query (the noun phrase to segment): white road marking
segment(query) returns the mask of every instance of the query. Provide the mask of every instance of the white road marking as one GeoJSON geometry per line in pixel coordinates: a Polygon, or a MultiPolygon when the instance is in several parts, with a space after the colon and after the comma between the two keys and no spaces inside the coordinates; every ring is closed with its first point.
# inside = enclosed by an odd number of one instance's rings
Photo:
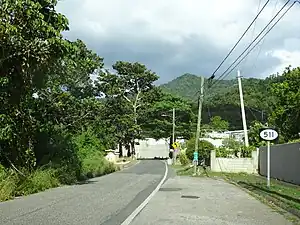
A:
{"type": "Polygon", "coordinates": [[[129,225],[134,219],[142,210],[149,202],[159,190],[165,181],[168,173],[168,167],[166,161],[165,164],[165,172],[164,176],[160,182],[151,194],[135,209],[127,218],[121,225],[129,225]]]}

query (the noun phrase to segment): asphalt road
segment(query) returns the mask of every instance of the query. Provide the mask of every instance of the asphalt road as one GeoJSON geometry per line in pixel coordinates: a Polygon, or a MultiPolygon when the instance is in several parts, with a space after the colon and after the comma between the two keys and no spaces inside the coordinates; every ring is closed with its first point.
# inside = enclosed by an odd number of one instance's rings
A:
{"type": "Polygon", "coordinates": [[[207,178],[183,177],[175,177],[168,179],[146,206],[133,220],[130,225],[292,225],[293,223],[289,221],[282,215],[257,200],[239,188],[224,181],[207,178]]]}
{"type": "Polygon", "coordinates": [[[11,225],[15,224],[30,225],[54,225],[58,224],[71,225],[83,224],[94,225],[117,225],[122,223],[149,195],[157,186],[163,178],[165,171],[165,164],[161,161],[150,160],[148,161],[142,161],[136,165],[121,171],[105,176],[89,180],[86,184],[60,187],[43,192],[6,202],[0,203],[0,224],[11,225]]]}

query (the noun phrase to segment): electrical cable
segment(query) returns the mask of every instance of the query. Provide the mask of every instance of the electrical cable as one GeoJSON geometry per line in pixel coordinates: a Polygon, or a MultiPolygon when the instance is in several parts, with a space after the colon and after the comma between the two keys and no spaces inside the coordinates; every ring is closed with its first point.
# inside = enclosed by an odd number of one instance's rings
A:
{"type": "MultiPolygon", "coordinates": [[[[256,69],[256,63],[262,50],[262,46],[264,45],[266,39],[264,39],[260,45],[259,48],[258,52],[252,65],[250,68],[252,68],[253,71],[255,67],[256,69]]],[[[279,0],[277,0],[274,6],[274,8],[272,14],[274,14],[277,6],[279,2],[279,0]]]]}
{"type": "Polygon", "coordinates": [[[267,0],[266,2],[259,12],[255,17],[247,28],[239,39],[229,52],[226,56],[221,62],[217,68],[215,70],[209,79],[211,80],[212,79],[215,77],[215,74],[219,69],[225,61],[230,55],[242,39],[251,27],[256,20],[267,5],[268,4],[270,0],[267,0]]]}
{"type": "Polygon", "coordinates": [[[297,1],[293,1],[295,2],[288,7],[288,8],[279,18],[267,31],[258,41],[246,54],[240,61],[237,60],[239,60],[242,56],[251,46],[259,37],[273,21],[278,15],[286,6],[290,1],[291,0],[288,0],[276,14],[271,20],[265,27],[256,37],[248,46],[236,59],[220,76],[216,81],[211,84],[209,88],[210,88],[223,78],[223,79],[227,76],[244,60],[250,53],[263,39],[275,26],[292,7],[297,1]],[[239,61],[238,62],[231,70],[230,69],[237,61],[239,61]],[[230,71],[228,73],[228,70],[230,70],[230,71]]]}
{"type": "MultiPolygon", "coordinates": [[[[253,40],[256,29],[257,20],[256,20],[253,26],[253,32],[252,30],[251,40],[250,38],[251,42],[253,40]]],[[[257,14],[259,12],[262,0],[259,0],[258,8],[257,9],[257,14]]],[[[247,62],[247,58],[243,64],[244,66],[247,62]]],[[[280,0],[276,0],[278,1],[280,0]]],[[[241,69],[242,71],[242,68],[241,69]]]]}

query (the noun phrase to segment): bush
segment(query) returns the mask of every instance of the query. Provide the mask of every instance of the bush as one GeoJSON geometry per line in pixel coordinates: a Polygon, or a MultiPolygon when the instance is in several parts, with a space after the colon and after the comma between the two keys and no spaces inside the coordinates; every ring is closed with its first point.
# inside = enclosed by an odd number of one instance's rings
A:
{"type": "Polygon", "coordinates": [[[83,175],[88,177],[89,178],[100,176],[116,171],[116,166],[112,163],[107,161],[100,152],[97,152],[83,160],[83,175]]]}
{"type": "Polygon", "coordinates": [[[52,135],[54,142],[48,145],[49,152],[54,153],[47,159],[40,159],[39,167],[32,171],[21,169],[24,176],[12,170],[5,169],[0,163],[0,201],[4,201],[12,198],[15,196],[26,195],[46,190],[47,189],[57,187],[62,184],[73,184],[79,180],[100,176],[116,171],[118,168],[112,163],[105,160],[103,152],[104,148],[99,140],[90,132],[85,132],[82,134],[71,139],[70,136],[62,134],[52,135]],[[45,165],[41,165],[44,161],[45,165]]]}
{"type": "Polygon", "coordinates": [[[13,173],[10,171],[6,169],[0,164],[0,201],[5,201],[11,199],[14,195],[15,189],[17,184],[17,180],[13,173]]]}
{"type": "Polygon", "coordinates": [[[179,156],[179,160],[182,165],[186,165],[189,164],[190,161],[189,160],[186,154],[184,153],[180,153],[179,156]]]}
{"type": "Polygon", "coordinates": [[[241,151],[241,157],[246,158],[244,157],[248,158],[246,157],[252,157],[252,151],[255,151],[256,149],[256,147],[254,146],[247,146],[249,147],[242,146],[241,151]]]}
{"type": "Polygon", "coordinates": [[[26,195],[39,192],[44,191],[50,188],[58,187],[60,184],[58,177],[56,175],[56,171],[53,169],[47,169],[43,170],[39,169],[30,174],[28,174],[28,175],[25,179],[21,179],[20,181],[20,185],[17,187],[15,195],[26,195]]]}
{"type": "Polygon", "coordinates": [[[216,157],[220,157],[224,158],[228,157],[228,155],[232,154],[232,151],[228,149],[225,147],[218,147],[220,148],[216,148],[216,157]]]}
{"type": "MultiPolygon", "coordinates": [[[[209,159],[211,150],[214,150],[214,148],[213,144],[209,142],[204,140],[200,140],[199,143],[198,149],[199,159],[209,159]]],[[[187,143],[187,146],[186,155],[188,159],[193,160],[193,154],[195,150],[195,138],[191,138],[187,143]]]]}

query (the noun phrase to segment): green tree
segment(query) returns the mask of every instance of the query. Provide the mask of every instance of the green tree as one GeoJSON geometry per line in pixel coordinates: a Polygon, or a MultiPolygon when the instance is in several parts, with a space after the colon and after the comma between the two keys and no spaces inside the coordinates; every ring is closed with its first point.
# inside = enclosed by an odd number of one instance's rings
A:
{"type": "Polygon", "coordinates": [[[113,121],[117,128],[119,135],[119,140],[125,144],[125,146],[131,146],[132,153],[134,153],[134,139],[141,137],[141,126],[139,123],[139,117],[144,117],[143,112],[148,107],[149,101],[148,103],[149,94],[154,88],[153,84],[159,77],[153,72],[147,69],[145,65],[137,62],[134,63],[118,61],[112,66],[116,73],[111,73],[107,71],[100,71],[98,85],[99,91],[103,93],[109,101],[114,101],[117,105],[122,105],[122,109],[118,111],[114,110],[115,113],[119,114],[118,119],[113,121]],[[124,125],[121,129],[120,127],[120,123],[124,125]]]}
{"type": "Polygon", "coordinates": [[[62,37],[61,32],[68,29],[68,22],[66,18],[53,10],[57,1],[14,1],[2,0],[0,8],[0,40],[1,44],[0,49],[0,93],[1,109],[0,114],[1,122],[0,129],[1,157],[3,164],[14,164],[24,166],[28,162],[27,158],[32,154],[36,129],[34,116],[30,106],[35,104],[34,100],[32,96],[41,86],[47,78],[47,74],[59,60],[63,56],[67,53],[69,45],[62,37]]]}
{"type": "Polygon", "coordinates": [[[188,139],[191,137],[192,127],[191,128],[193,116],[190,103],[182,99],[171,94],[165,93],[158,90],[153,97],[152,103],[150,107],[144,111],[143,117],[141,117],[141,122],[143,130],[144,136],[153,138],[157,139],[164,138],[168,138],[172,139],[173,115],[173,107],[175,110],[175,137],[182,137],[188,139]]]}
{"type": "Polygon", "coordinates": [[[260,129],[266,127],[261,122],[257,121],[253,121],[250,126],[249,133],[248,131],[249,141],[250,145],[257,147],[263,146],[265,143],[265,141],[263,141],[260,139],[259,132],[260,129]]]}
{"type": "Polygon", "coordinates": [[[300,121],[300,91],[299,87],[300,79],[300,68],[291,69],[289,66],[283,73],[280,77],[280,82],[274,82],[272,85],[272,93],[277,96],[277,103],[271,115],[270,122],[279,128],[286,141],[298,138],[299,136],[300,129],[299,125],[300,121]]]}
{"type": "Polygon", "coordinates": [[[210,124],[209,124],[212,129],[216,131],[224,131],[229,129],[229,125],[228,121],[222,120],[223,119],[219,116],[215,116],[211,118],[210,124]]]}

